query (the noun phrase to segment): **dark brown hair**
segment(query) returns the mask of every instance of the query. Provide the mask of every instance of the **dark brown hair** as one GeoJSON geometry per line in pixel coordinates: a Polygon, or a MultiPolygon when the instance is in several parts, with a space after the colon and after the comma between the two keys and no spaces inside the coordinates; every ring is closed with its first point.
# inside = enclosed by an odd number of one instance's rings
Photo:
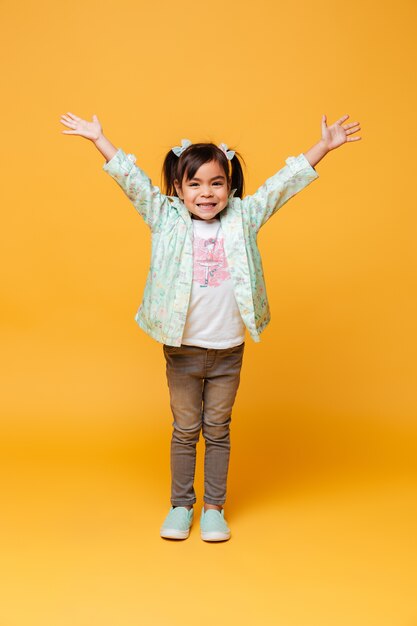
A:
{"type": "Polygon", "coordinates": [[[236,189],[235,193],[236,197],[242,197],[244,189],[244,179],[242,167],[240,160],[244,163],[242,157],[235,152],[234,157],[229,161],[222,149],[211,143],[197,143],[191,145],[178,157],[170,150],[166,156],[163,165],[163,176],[164,180],[165,194],[169,196],[177,196],[174,181],[177,180],[181,186],[184,176],[186,180],[192,179],[197,171],[203,164],[214,161],[218,163],[224,171],[227,179],[231,185],[231,189],[236,189]]]}

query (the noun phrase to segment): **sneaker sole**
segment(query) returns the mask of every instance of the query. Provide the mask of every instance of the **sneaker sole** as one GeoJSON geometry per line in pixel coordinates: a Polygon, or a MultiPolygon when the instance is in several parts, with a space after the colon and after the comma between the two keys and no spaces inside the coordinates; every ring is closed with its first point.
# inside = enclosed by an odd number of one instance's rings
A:
{"type": "Polygon", "coordinates": [[[161,529],[160,532],[160,536],[164,538],[177,539],[187,539],[190,533],[190,530],[183,531],[176,529],[161,529]]]}
{"type": "Polygon", "coordinates": [[[225,541],[230,539],[231,535],[231,533],[224,533],[217,531],[212,531],[210,532],[201,532],[201,539],[205,541],[213,541],[211,542],[220,541],[225,541]]]}

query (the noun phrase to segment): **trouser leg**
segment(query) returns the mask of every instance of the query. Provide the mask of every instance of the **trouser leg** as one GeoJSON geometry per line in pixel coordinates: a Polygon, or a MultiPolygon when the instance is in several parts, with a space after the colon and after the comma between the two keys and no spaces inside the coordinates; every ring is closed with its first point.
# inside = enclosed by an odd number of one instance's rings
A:
{"type": "Polygon", "coordinates": [[[230,426],[232,409],[240,381],[240,374],[244,350],[244,343],[239,346],[224,350],[208,350],[207,355],[203,399],[202,430],[205,441],[204,484],[204,502],[208,504],[223,505],[226,499],[227,479],[230,454],[230,426]]]}
{"type": "Polygon", "coordinates": [[[173,418],[173,429],[171,441],[171,505],[176,506],[185,506],[194,504],[196,500],[194,488],[194,481],[196,461],[196,447],[199,437],[202,424],[202,399],[204,380],[204,349],[188,346],[174,347],[164,346],[164,353],[166,361],[166,370],[170,396],[170,402],[173,418]]]}

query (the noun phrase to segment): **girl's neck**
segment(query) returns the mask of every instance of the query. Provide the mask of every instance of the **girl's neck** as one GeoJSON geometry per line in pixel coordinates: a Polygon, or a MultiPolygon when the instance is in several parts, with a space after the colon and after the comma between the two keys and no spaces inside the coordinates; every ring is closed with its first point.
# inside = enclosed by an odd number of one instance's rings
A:
{"type": "Polygon", "coordinates": [[[195,220],[209,222],[215,221],[221,219],[217,216],[216,216],[208,220],[203,220],[205,219],[201,218],[200,217],[195,215],[190,212],[190,217],[195,220]]]}

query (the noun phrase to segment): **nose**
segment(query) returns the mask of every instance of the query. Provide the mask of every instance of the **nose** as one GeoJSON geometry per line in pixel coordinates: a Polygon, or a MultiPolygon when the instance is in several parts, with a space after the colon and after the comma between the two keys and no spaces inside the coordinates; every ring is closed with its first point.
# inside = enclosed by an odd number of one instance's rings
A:
{"type": "Polygon", "coordinates": [[[202,187],[201,194],[204,197],[210,197],[213,195],[212,192],[211,188],[208,186],[203,188],[202,187]]]}

